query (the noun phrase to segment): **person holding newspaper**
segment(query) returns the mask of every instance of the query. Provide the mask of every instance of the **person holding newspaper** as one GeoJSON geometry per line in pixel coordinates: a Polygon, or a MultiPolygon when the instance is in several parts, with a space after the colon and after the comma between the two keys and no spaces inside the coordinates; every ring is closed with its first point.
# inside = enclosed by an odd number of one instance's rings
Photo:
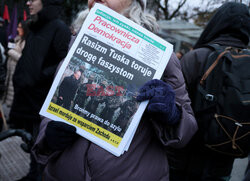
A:
{"type": "MultiPolygon", "coordinates": [[[[102,148],[82,137],[76,134],[76,128],[64,123],[44,118],[41,124],[39,135],[33,148],[33,152],[38,162],[46,165],[44,172],[44,180],[55,180],[66,181],[71,180],[78,181],[83,180],[87,181],[94,180],[136,181],[140,180],[151,181],[169,181],[168,163],[165,151],[168,147],[180,148],[186,145],[197,130],[197,125],[190,104],[190,100],[187,93],[179,61],[174,53],[172,54],[161,80],[152,80],[146,83],[140,90],[137,101],[149,100],[148,106],[141,120],[129,149],[121,156],[117,157],[102,148]]],[[[146,0],[88,0],[89,8],[92,8],[96,2],[100,3],[110,8],[132,20],[151,31],[156,33],[157,27],[155,19],[145,11],[146,7],[146,0]]],[[[83,23],[84,17],[79,16],[76,21],[79,25],[83,23]]],[[[81,16],[87,13],[80,13],[81,16]]]]}

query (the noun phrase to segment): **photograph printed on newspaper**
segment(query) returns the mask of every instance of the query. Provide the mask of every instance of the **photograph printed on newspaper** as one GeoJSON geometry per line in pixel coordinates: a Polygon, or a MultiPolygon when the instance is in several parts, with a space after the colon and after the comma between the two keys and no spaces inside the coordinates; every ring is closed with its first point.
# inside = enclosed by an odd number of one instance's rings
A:
{"type": "Polygon", "coordinates": [[[121,15],[106,7],[100,4],[96,3],[96,5],[92,8],[75,40],[57,74],[48,95],[40,112],[40,114],[49,118],[67,123],[77,128],[77,133],[115,155],[120,156],[123,152],[127,150],[147,104],[147,101],[140,103],[136,101],[136,97],[140,88],[147,82],[152,79],[160,79],[171,55],[173,50],[172,45],[121,15]]]}

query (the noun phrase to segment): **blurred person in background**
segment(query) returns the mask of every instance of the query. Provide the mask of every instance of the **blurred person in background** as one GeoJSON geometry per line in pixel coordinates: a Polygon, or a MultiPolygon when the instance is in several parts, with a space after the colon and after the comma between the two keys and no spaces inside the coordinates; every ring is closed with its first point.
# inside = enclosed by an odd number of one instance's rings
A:
{"type": "Polygon", "coordinates": [[[183,57],[184,53],[184,52],[180,50],[180,51],[177,52],[176,55],[179,60],[183,57]]]}
{"type": "Polygon", "coordinates": [[[3,104],[6,108],[5,107],[6,113],[6,119],[8,119],[8,116],[9,110],[12,104],[14,95],[14,89],[12,80],[16,65],[18,61],[22,54],[22,51],[25,45],[25,39],[28,33],[28,29],[27,24],[25,21],[20,21],[22,22],[19,22],[17,29],[18,34],[15,39],[15,42],[10,44],[9,49],[7,53],[8,54],[7,65],[7,73],[6,77],[5,84],[6,89],[3,98],[3,104]]]}
{"type": "MultiPolygon", "coordinates": [[[[140,93],[137,98],[137,101],[149,100],[148,106],[141,120],[129,149],[129,150],[119,157],[117,157],[95,144],[76,134],[76,128],[65,123],[51,120],[44,117],[40,127],[40,131],[35,144],[32,150],[38,162],[47,166],[44,171],[44,181],[53,180],[67,181],[71,180],[78,181],[88,181],[93,180],[98,181],[102,180],[119,181],[145,180],[152,181],[169,181],[168,162],[164,149],[171,146],[177,148],[182,147],[187,144],[197,129],[196,121],[195,121],[187,93],[183,76],[181,72],[181,68],[180,63],[175,54],[173,53],[166,68],[161,80],[152,80],[146,83],[141,89],[140,93]],[[159,94],[158,90],[162,90],[163,94],[159,94]]],[[[100,3],[125,16],[140,25],[155,33],[157,32],[157,24],[155,18],[146,12],[146,0],[89,0],[88,3],[90,10],[96,2],[100,3]]],[[[80,28],[84,21],[76,20],[80,28]]]]}
{"type": "MultiPolygon", "coordinates": [[[[28,25],[30,31],[26,39],[26,43],[22,53],[22,55],[18,62],[13,76],[14,94],[14,98],[9,117],[9,123],[11,128],[25,129],[27,132],[31,133],[34,139],[36,138],[41,120],[39,112],[47,95],[52,83],[56,69],[59,63],[67,54],[68,46],[70,39],[71,33],[69,28],[60,18],[63,0],[28,0],[27,3],[31,17],[28,25]]],[[[40,172],[37,164],[33,156],[31,154],[31,160],[29,173],[25,177],[19,180],[37,180],[41,179],[39,176],[40,172]]]]}

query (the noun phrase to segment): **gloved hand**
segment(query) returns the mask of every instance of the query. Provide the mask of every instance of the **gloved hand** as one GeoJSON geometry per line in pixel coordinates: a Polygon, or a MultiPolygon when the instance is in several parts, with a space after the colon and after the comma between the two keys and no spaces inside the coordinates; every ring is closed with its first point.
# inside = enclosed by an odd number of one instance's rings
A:
{"type": "Polygon", "coordinates": [[[175,94],[171,86],[168,84],[160,80],[154,79],[148,82],[140,89],[139,94],[137,97],[137,101],[142,102],[140,101],[149,100],[149,103],[147,108],[148,112],[152,113],[156,118],[157,119],[159,119],[164,123],[171,125],[175,124],[180,120],[181,114],[180,110],[177,107],[175,103],[175,94]]]}
{"type": "Polygon", "coordinates": [[[76,133],[76,128],[72,126],[62,122],[56,121],[50,121],[47,126],[46,130],[45,131],[45,137],[47,144],[47,145],[51,150],[56,151],[61,151],[74,142],[78,137],[78,136],[76,133]]]}

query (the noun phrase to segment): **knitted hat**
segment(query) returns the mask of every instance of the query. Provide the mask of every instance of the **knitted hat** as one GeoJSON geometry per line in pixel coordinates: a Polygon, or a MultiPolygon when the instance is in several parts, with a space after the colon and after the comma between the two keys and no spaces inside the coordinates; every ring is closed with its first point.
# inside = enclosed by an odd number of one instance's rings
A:
{"type": "Polygon", "coordinates": [[[143,11],[144,9],[145,11],[146,7],[147,0],[138,0],[138,1],[142,7],[143,11]]]}
{"type": "Polygon", "coordinates": [[[57,5],[58,6],[63,4],[64,0],[42,0],[42,3],[44,7],[51,5],[57,5]]]}

